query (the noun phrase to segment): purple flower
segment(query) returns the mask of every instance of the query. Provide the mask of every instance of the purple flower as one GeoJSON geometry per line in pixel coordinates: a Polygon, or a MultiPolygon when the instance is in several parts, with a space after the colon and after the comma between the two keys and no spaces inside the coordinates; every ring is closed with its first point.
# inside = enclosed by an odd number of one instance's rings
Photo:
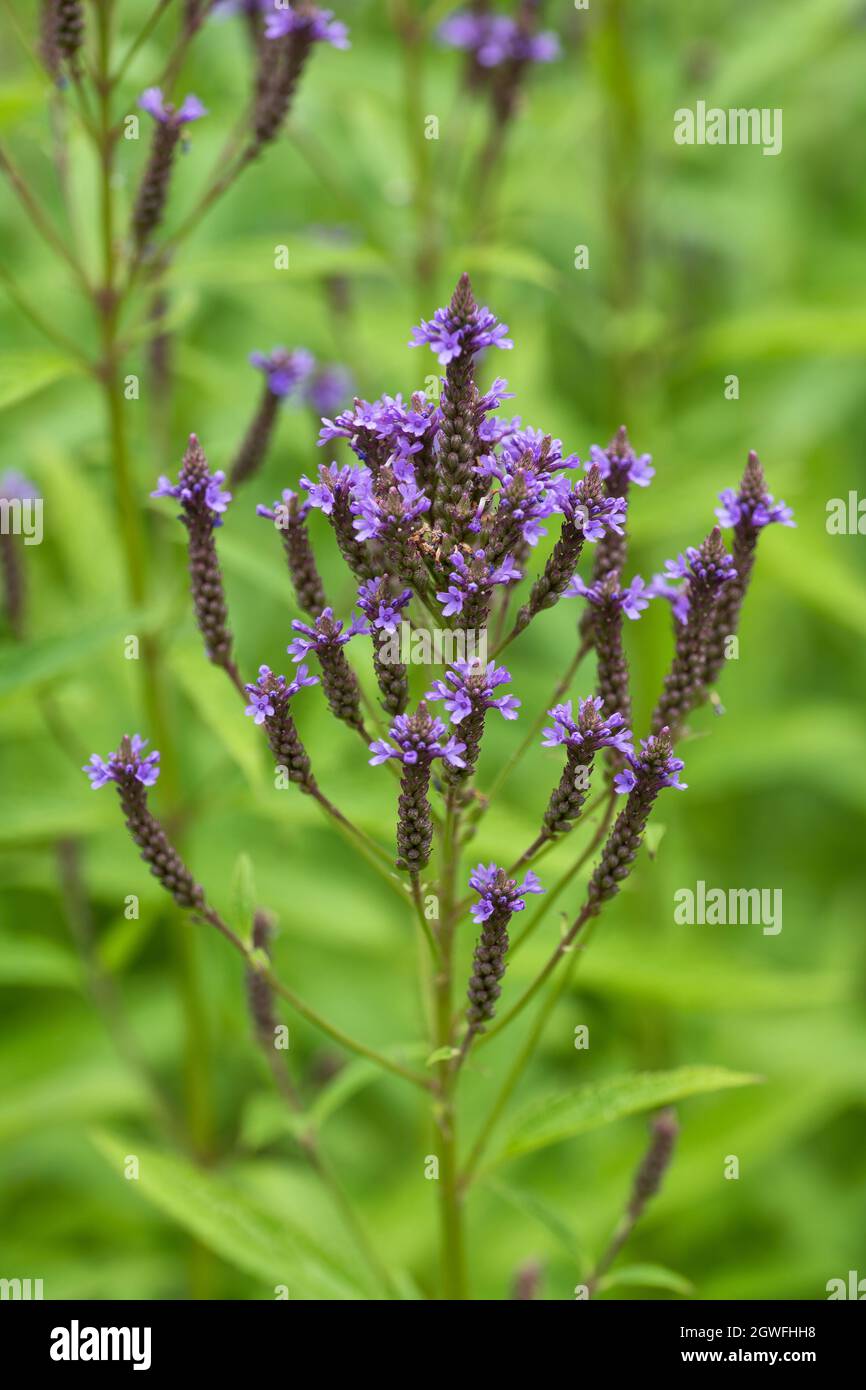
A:
{"type": "Polygon", "coordinates": [[[686,789],[688,785],[679,781],[679,773],[684,767],[684,761],[666,752],[663,746],[667,743],[669,731],[664,727],[658,735],[641,740],[640,753],[636,753],[633,749],[625,750],[628,766],[616,775],[614,782],[616,792],[629,793],[639,785],[654,795],[660,788],[671,787],[678,790],[686,789]]]}
{"type": "MultiPolygon", "coordinates": [[[[517,458],[506,453],[485,456],[475,468],[479,476],[497,480],[500,485],[496,493],[495,535],[505,534],[513,538],[519,536],[527,545],[534,546],[547,530],[540,524],[557,509],[557,490],[551,484],[546,456],[542,448],[536,458],[530,448],[517,458]]],[[[480,529],[480,517],[471,529],[480,529]]],[[[486,505],[489,509],[491,499],[487,498],[486,505]]]]}
{"type": "Polygon", "coordinates": [[[260,725],[276,713],[275,697],[282,706],[303,687],[318,684],[318,677],[309,675],[306,665],[300,665],[293,681],[289,682],[284,675],[275,676],[267,665],[260,665],[258,680],[254,683],[246,683],[245,689],[250,698],[250,704],[245,707],[245,714],[254,719],[255,724],[260,725]]]}
{"type": "Polygon", "coordinates": [[[158,751],[142,756],[143,751],[149,742],[136,733],[128,739],[130,755],[122,761],[120,751],[108,755],[107,760],[94,753],[83,769],[90,779],[92,789],[99,789],[110,781],[119,782],[124,776],[133,778],[144,786],[153,786],[157,780],[160,770],[159,765],[160,755],[158,751]]]}
{"type": "Polygon", "coordinates": [[[369,760],[371,765],[378,765],[395,758],[405,766],[428,766],[434,760],[440,758],[453,767],[461,767],[465,764],[461,756],[466,746],[452,735],[446,738],[447,728],[439,718],[430,717],[422,703],[414,716],[398,715],[388,731],[396,746],[384,740],[376,740],[370,744],[370,751],[373,755],[369,760]]]}
{"type": "Polygon", "coordinates": [[[603,479],[607,480],[612,472],[642,487],[648,486],[656,471],[651,466],[651,455],[645,454],[638,456],[622,434],[606,449],[593,444],[590,449],[590,460],[584,467],[589,468],[594,464],[598,467],[603,479]],[[622,440],[622,452],[619,452],[616,446],[622,440]]]}
{"type": "Polygon", "coordinates": [[[736,573],[732,556],[723,551],[718,558],[708,558],[705,547],[688,547],[685,554],[679,554],[676,559],[665,562],[665,574],[659,577],[665,582],[678,579],[697,580],[701,585],[713,590],[718,589],[734,578],[736,573]]]}
{"type": "Polygon", "coordinates": [[[8,469],[0,477],[0,499],[8,501],[20,501],[37,500],[41,497],[36,485],[15,469],[8,469]]]}
{"type": "Polygon", "coordinates": [[[716,509],[716,515],[723,526],[730,527],[744,526],[751,530],[756,531],[768,525],[776,523],[795,528],[792,509],[783,502],[776,503],[771,494],[765,493],[759,498],[755,499],[742,492],[737,493],[734,489],[725,489],[719,495],[722,506],[716,509]]]}
{"type": "Polygon", "coordinates": [[[646,588],[646,594],[651,598],[660,598],[670,602],[674,619],[681,624],[685,624],[688,618],[689,608],[688,586],[684,584],[678,585],[672,584],[667,576],[657,573],[646,588]]]}
{"type": "Polygon", "coordinates": [[[463,612],[469,599],[486,599],[496,585],[514,582],[521,578],[521,572],[514,564],[513,557],[508,555],[498,564],[492,567],[483,549],[479,549],[467,559],[461,551],[455,549],[448,558],[451,568],[448,589],[435,594],[442,606],[443,615],[449,617],[463,612]]]}
{"type": "Polygon", "coordinates": [[[512,675],[505,667],[498,667],[491,661],[485,668],[479,663],[472,663],[458,659],[448,670],[444,680],[436,680],[424,698],[431,701],[444,700],[444,707],[448,711],[453,724],[458,724],[468,716],[493,708],[498,709],[506,720],[516,720],[521,701],[512,695],[495,697],[494,690],[510,680],[512,675]]]}
{"type": "Polygon", "coordinates": [[[327,606],[315,620],[314,626],[309,625],[296,618],[292,622],[292,629],[305,635],[292,640],[287,650],[295,662],[302,661],[311,651],[319,655],[343,646],[355,635],[370,632],[366,617],[354,617],[348,629],[344,630],[343,620],[334,620],[332,608],[327,606]]]}
{"type": "Polygon", "coordinates": [[[319,418],[332,415],[353,394],[353,378],[348,369],[339,365],[324,365],[315,369],[305,383],[303,390],[304,401],[319,418]]]}
{"type": "Polygon", "coordinates": [[[580,465],[580,459],[574,454],[563,457],[561,440],[552,438],[539,429],[527,427],[513,429],[503,440],[501,451],[503,458],[512,466],[518,465],[529,453],[537,469],[549,475],[557,468],[572,468],[580,465]]]}
{"type": "MultiPolygon", "coordinates": [[[[184,464],[180,471],[178,481],[175,485],[164,475],[160,475],[156,489],[151,492],[151,497],[173,497],[180,501],[184,512],[188,518],[201,518],[206,514],[214,526],[222,526],[222,518],[233,495],[220,486],[225,480],[225,473],[221,470],[212,473],[205,467],[187,468],[184,464]]],[[[196,435],[190,435],[190,452],[198,452],[198,441],[196,435]]]]}
{"type": "Polygon", "coordinates": [[[161,89],[157,87],[152,87],[145,90],[139,99],[138,105],[161,124],[171,126],[176,128],[199,119],[209,113],[198,98],[193,95],[188,95],[177,110],[171,103],[166,102],[161,89]]]}
{"type": "Polygon", "coordinates": [[[314,482],[306,476],[301,477],[300,482],[307,492],[310,506],[321,509],[325,515],[331,516],[336,504],[344,500],[348,503],[361,471],[358,467],[348,464],[340,466],[335,461],[328,465],[319,465],[318,481],[314,482]]]}
{"type": "Polygon", "coordinates": [[[617,712],[605,718],[603,714],[604,703],[601,697],[595,696],[579,701],[577,719],[573,714],[571,701],[560,704],[547,711],[554,723],[543,731],[542,746],[547,748],[564,747],[579,750],[584,754],[591,754],[603,747],[610,747],[628,755],[632,750],[632,736],[621,713],[617,712]]]}
{"type": "Polygon", "coordinates": [[[558,36],[549,30],[533,36],[515,20],[503,15],[475,14],[459,12],[445,21],[438,30],[438,36],[442,42],[451,47],[472,53],[481,67],[494,68],[508,61],[519,61],[544,63],[554,61],[561,53],[558,36]]]}
{"type": "Polygon", "coordinates": [[[372,629],[388,634],[394,633],[401,619],[402,610],[409,604],[413,595],[411,589],[406,589],[396,596],[390,596],[388,592],[388,580],[385,576],[365,581],[359,588],[357,605],[368,619],[372,629]]]}
{"type": "Polygon", "coordinates": [[[292,505],[298,496],[292,489],[283,489],[280,500],[274,502],[270,508],[264,504],[256,504],[256,514],[270,520],[278,529],[287,530],[292,518],[302,522],[311,510],[311,505],[309,501],[303,503],[293,513],[292,505]]]}
{"type": "Polygon", "coordinates": [[[635,576],[625,589],[613,587],[608,581],[597,581],[587,586],[580,576],[574,575],[564,592],[563,597],[584,597],[592,604],[600,606],[610,603],[618,605],[629,619],[636,620],[649,605],[651,598],[660,596],[655,587],[655,579],[649,586],[640,576],[635,576]]]}
{"type": "Polygon", "coordinates": [[[504,870],[494,863],[486,866],[481,862],[469,876],[469,884],[479,895],[479,902],[472,907],[472,915],[475,922],[481,924],[496,912],[506,919],[515,912],[525,910],[525,896],[531,894],[541,894],[545,892],[537,875],[530,870],[526,874],[522,883],[518,885],[515,880],[507,878],[504,870]]]}
{"type": "Polygon", "coordinates": [[[587,541],[597,542],[610,531],[622,536],[627,514],[627,502],[621,496],[598,496],[593,489],[587,488],[586,483],[589,479],[572,483],[561,474],[553,482],[556,509],[582,533],[587,541]]]}
{"type": "Polygon", "coordinates": [[[290,351],[278,346],[268,355],[253,351],[249,358],[251,364],[265,373],[269,390],[276,396],[285,397],[292,393],[312,372],[314,365],[314,358],[306,349],[300,348],[290,351]]]}
{"type": "Polygon", "coordinates": [[[348,49],[350,45],[346,24],[334,19],[332,10],[320,10],[314,6],[307,6],[302,10],[282,6],[267,16],[265,26],[266,38],[279,39],[296,32],[309,42],[325,42],[338,49],[348,49]]]}
{"type": "Polygon", "coordinates": [[[451,306],[437,309],[431,322],[422,320],[420,327],[413,328],[413,337],[408,346],[413,347],[428,345],[434,351],[440,364],[446,366],[454,359],[464,354],[474,356],[483,349],[493,346],[503,349],[513,348],[513,342],[507,338],[508,326],[501,324],[487,307],[476,306],[467,323],[457,321],[451,306]]]}
{"type": "Polygon", "coordinates": [[[354,518],[353,525],[359,541],[382,538],[395,531],[407,528],[431,507],[431,501],[418,486],[411,464],[395,462],[393,465],[382,469],[375,479],[368,468],[360,468],[352,496],[351,508],[354,518]]]}

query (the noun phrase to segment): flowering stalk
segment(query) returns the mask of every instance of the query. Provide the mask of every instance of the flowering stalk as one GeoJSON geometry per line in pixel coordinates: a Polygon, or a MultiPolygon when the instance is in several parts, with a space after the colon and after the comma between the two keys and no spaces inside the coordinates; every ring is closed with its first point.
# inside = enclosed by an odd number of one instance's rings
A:
{"type": "Polygon", "coordinates": [[[379,739],[370,744],[371,765],[379,765],[391,759],[399,761],[402,767],[397,826],[397,867],[405,869],[416,877],[429,861],[433,835],[433,825],[428,797],[432,763],[440,758],[449,766],[462,768],[465,744],[452,735],[446,739],[446,728],[442,721],[430,714],[424,701],[413,715],[398,715],[389,731],[394,744],[379,739]]]}
{"type": "Polygon", "coordinates": [[[294,392],[311,372],[313,365],[313,357],[302,348],[291,352],[281,348],[276,348],[268,355],[253,353],[249,361],[264,373],[265,381],[259,404],[255,412],[230,470],[230,482],[235,487],[255,474],[263,463],[273,432],[280,403],[294,392]]]}
{"type": "Polygon", "coordinates": [[[446,368],[440,403],[442,419],[437,487],[434,508],[435,519],[448,523],[453,539],[462,539],[460,522],[466,517],[467,503],[472,501],[474,464],[482,451],[476,420],[478,394],[474,378],[473,364],[477,353],[494,345],[503,349],[511,348],[507,326],[500,323],[488,309],[480,307],[475,301],[469,276],[463,273],[447,308],[438,310],[430,322],[424,321],[414,330],[410,346],[429,345],[446,368]]]}
{"type": "Polygon", "coordinates": [[[320,11],[314,5],[303,3],[291,6],[283,6],[267,14],[264,40],[258,47],[259,63],[257,74],[250,155],[255,156],[278,135],[287,117],[297,86],[316,42],[325,42],[338,49],[349,48],[346,26],[332,19],[329,11],[320,11]]]}
{"type": "Polygon", "coordinates": [[[436,680],[425,698],[430,701],[442,700],[453,725],[458,726],[465,744],[461,765],[450,766],[446,764],[445,775],[447,780],[455,784],[465,783],[473,776],[478,758],[488,710],[496,708],[506,721],[516,720],[521,701],[513,695],[495,696],[494,691],[512,679],[510,671],[491,662],[486,666],[459,659],[446,673],[445,680],[436,680]]]}
{"type": "Polygon", "coordinates": [[[631,703],[629,673],[622,640],[623,615],[635,621],[648,606],[652,591],[638,575],[626,588],[620,588],[619,573],[614,569],[588,587],[578,575],[574,576],[565,592],[566,596],[582,596],[591,605],[592,623],[591,629],[597,656],[597,684],[605,714],[620,713],[627,724],[631,719],[631,703]]]}
{"type": "Polygon", "coordinates": [[[177,150],[185,126],[207,114],[203,105],[195,96],[189,95],[177,109],[165,100],[162,91],[157,87],[146,89],[139,101],[140,107],[152,115],[156,123],[149,158],[138,191],[132,215],[132,234],[136,252],[140,254],[147,246],[162,220],[168,196],[172,171],[177,150]]]}
{"type": "Polygon", "coordinates": [[[358,732],[368,741],[360,706],[360,689],[357,678],[346,660],[343,648],[356,634],[368,632],[366,618],[354,617],[349,627],[343,632],[343,622],[334,618],[332,608],[326,607],[316,618],[312,626],[296,619],[292,621],[293,630],[301,634],[289,644],[288,652],[296,662],[312,653],[318,656],[322,672],[322,687],[333,714],[358,732]]]}
{"type": "Polygon", "coordinates": [[[374,668],[382,699],[382,704],[387,713],[393,716],[400,715],[405,711],[409,693],[407,668],[394,653],[399,651],[398,625],[401,621],[401,614],[412,598],[412,590],[406,589],[394,597],[391,593],[391,586],[388,574],[364,582],[359,589],[358,606],[368,621],[372,638],[374,668]]]}
{"type": "Polygon", "coordinates": [[[687,579],[684,596],[687,607],[684,620],[678,625],[673,663],[664,681],[663,691],[653,716],[652,726],[655,733],[666,727],[678,734],[687,715],[699,701],[704,689],[708,648],[719,600],[724,586],[732,582],[735,576],[733,560],[725,548],[719,527],[715,528],[699,548],[690,547],[685,556],[680,555],[676,561],[667,563],[667,577],[687,579]]]}
{"type": "Polygon", "coordinates": [[[179,500],[183,509],[179,517],[187,529],[190,585],[196,619],[204,640],[208,659],[225,670],[239,690],[244,690],[232,656],[232,639],[228,624],[228,613],[213,531],[219,527],[232,495],[220,487],[226,475],[221,471],[211,474],[205,455],[196,436],[191,434],[176,485],[162,475],[152,497],[170,496],[179,500]]]}
{"type": "Polygon", "coordinates": [[[720,595],[711,629],[708,635],[704,679],[704,696],[708,687],[715,683],[724,665],[728,639],[737,633],[742,605],[751,579],[759,536],[766,526],[774,523],[790,527],[795,525],[792,511],[782,502],[776,503],[767,490],[764,473],[757,455],[753,450],[749,455],[738,493],[729,488],[720,494],[722,506],[715,511],[721,525],[733,528],[732,560],[735,573],[720,595]]]}
{"type": "Polygon", "coordinates": [[[602,697],[590,697],[579,702],[577,718],[573,717],[571,700],[548,711],[554,723],[545,731],[542,746],[550,748],[564,748],[566,755],[566,764],[559,783],[553,792],[543,819],[541,835],[524,857],[529,858],[545,841],[570,831],[581,814],[590,790],[590,776],[596,752],[602,748],[612,748],[624,756],[631,751],[632,736],[622,713],[616,711],[608,716],[602,697]]]}
{"type": "Polygon", "coordinates": [[[299,607],[315,619],[328,605],[322,581],[310,542],[306,521],[310,509],[308,503],[302,503],[298,495],[289,489],[284,489],[281,500],[269,508],[261,504],[256,507],[257,514],[270,520],[281,533],[290,576],[299,607]]]}
{"type": "Polygon", "coordinates": [[[51,19],[46,18],[45,25],[53,31],[53,41],[73,71],[77,71],[78,55],[84,41],[85,22],[83,5],[80,0],[53,0],[53,15],[51,19]]]}
{"type": "Polygon", "coordinates": [[[529,871],[520,885],[494,862],[486,867],[480,863],[470,876],[470,885],[480,896],[472,910],[473,920],[483,928],[473,956],[473,970],[467,990],[468,1004],[466,1015],[467,1028],[461,1050],[461,1058],[465,1056],[474,1038],[495,1015],[496,1002],[502,992],[500,982],[505,972],[509,940],[507,930],[512,914],[525,909],[525,894],[542,894],[544,890],[536,875],[529,871]]]}
{"type": "Polygon", "coordinates": [[[156,751],[144,755],[146,741],[136,734],[124,736],[117,751],[104,759],[94,754],[84,769],[90,779],[94,791],[113,781],[117,787],[126,825],[152,873],[180,907],[202,911],[205,907],[204,893],[171,844],[163,828],[150,811],[147,802],[147,789],[156,783],[160,772],[160,754],[156,751]]]}
{"type": "Polygon", "coordinates": [[[601,1280],[631,1236],[647,1205],[660,1189],[672,1159],[679,1128],[675,1111],[669,1107],[658,1112],[652,1121],[650,1143],[635,1175],[631,1193],[625,1212],[607,1248],[595,1267],[587,1282],[587,1291],[591,1298],[597,1290],[601,1280]]]}
{"type": "Polygon", "coordinates": [[[289,683],[284,675],[276,675],[265,665],[261,665],[256,682],[245,685],[245,691],[250,700],[244,711],[258,725],[263,725],[276,766],[285,770],[290,780],[299,786],[303,792],[314,795],[318,792],[309,757],[299,735],[290,711],[291,699],[305,686],[318,684],[317,677],[310,677],[304,665],[299,666],[295,679],[289,683]]]}

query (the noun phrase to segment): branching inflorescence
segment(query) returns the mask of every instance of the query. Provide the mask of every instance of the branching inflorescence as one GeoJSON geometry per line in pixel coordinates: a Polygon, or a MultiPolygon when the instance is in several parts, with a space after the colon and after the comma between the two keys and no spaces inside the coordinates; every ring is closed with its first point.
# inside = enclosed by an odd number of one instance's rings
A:
{"type": "MultiPolygon", "coordinates": [[[[477,302],[464,274],[449,304],[414,331],[412,345],[430,346],[444,370],[437,393],[360,400],[321,425],[320,445],[345,440],[355,462],[322,464],[260,513],[281,533],[292,584],[303,617],[286,621],[287,653],[297,666],[293,680],[262,665],[254,682],[239,678],[216,547],[230,498],[192,435],[176,484],[161,478],[156,494],[177,499],[187,531],[193,607],[209,659],[226,670],[242,696],[245,714],[264,732],[274,763],[350,837],[416,915],[430,950],[432,1072],[427,1078],[375,1053],[377,1062],[431,1092],[439,1158],[445,1296],[466,1296],[460,1219],[465,1192],[501,1107],[496,1105],[464,1171],[457,1148],[457,1096],[461,1071],[475,1046],[487,1046],[545,985],[585,926],[620,889],[632,871],[657,798],[665,789],[685,789],[676,745],[721,667],[726,641],[737,627],[760,533],[772,521],[791,524],[790,511],[770,498],[754,454],[738,492],[724,492],[718,521],[735,533],[730,554],[719,526],[649,583],[627,573],[633,485],[646,486],[654,473],[621,429],[605,451],[594,446],[585,465],[552,438],[495,414],[508,392],[499,378],[484,392],[477,382],[481,352],[511,347],[505,326],[477,302]],[[541,745],[564,761],[546,803],[537,806],[538,835],[513,864],[479,864],[468,876],[468,896],[461,896],[461,856],[487,804],[478,787],[491,711],[511,725],[524,714],[510,672],[495,657],[565,597],[585,604],[582,641],[597,657],[596,689],[552,704],[541,745]],[[384,846],[347,818],[321,790],[291,712],[299,692],[318,683],[335,718],[365,739],[371,765],[391,765],[397,777],[394,842],[384,846]],[[499,1007],[508,984],[509,924],[529,895],[546,891],[531,864],[595,815],[594,839],[563,880],[595,852],[586,893],[569,926],[554,935],[552,954],[530,987],[499,1007]],[[675,647],[649,732],[635,743],[624,630],[658,598],[671,602],[675,647]],[[347,567],[341,607],[328,604],[307,527],[311,510],[322,512],[347,567]],[[386,734],[370,738],[363,709],[372,683],[391,724],[386,734]],[[413,698],[413,663],[440,667],[413,698]],[[556,530],[545,560],[536,563],[533,553],[551,526],[556,530]],[[469,910],[479,929],[470,965],[466,919],[469,910]],[[593,554],[586,579],[576,573],[586,548],[593,554]],[[528,592],[510,618],[516,588],[525,581],[528,592]],[[488,622],[493,619],[500,635],[487,653],[488,622]],[[321,675],[310,676],[306,662],[316,660],[321,675]],[[436,845],[435,876],[427,879],[436,845]]],[[[177,902],[222,927],[146,804],[159,764],[136,737],[87,767],[94,786],[116,782],[127,824],[146,861],[177,902]]],[[[658,1184],[670,1155],[674,1126],[663,1122],[629,1208],[634,1221],[658,1184]]],[[[274,372],[294,378],[296,361],[260,360],[272,396],[274,372]]],[[[372,1053],[314,1016],[349,1048],[372,1053]]],[[[281,986],[277,991],[310,1019],[312,1013],[281,986]]],[[[252,962],[254,944],[234,942],[252,962]]]]}

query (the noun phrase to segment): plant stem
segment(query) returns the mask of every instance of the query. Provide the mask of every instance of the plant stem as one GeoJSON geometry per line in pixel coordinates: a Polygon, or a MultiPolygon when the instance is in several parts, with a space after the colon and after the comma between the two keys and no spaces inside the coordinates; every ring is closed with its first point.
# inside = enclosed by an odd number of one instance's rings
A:
{"type": "Polygon", "coordinates": [[[171,4],[173,0],[158,0],[151,14],[121,60],[111,77],[111,83],[113,87],[119,83],[139,49],[146,41],[159,22],[163,14],[171,4]]]}
{"type": "MultiPolygon", "coordinates": [[[[371,1061],[382,1069],[400,1077],[425,1090],[431,1090],[429,1079],[348,1035],[331,1023],[298,996],[275,976],[272,971],[266,970],[263,975],[276,994],[282,998],[301,1016],[343,1048],[371,1061]]],[[[241,951],[249,959],[246,949],[239,943],[241,951]]]]}
{"type": "MultiPolygon", "coordinates": [[[[462,1199],[458,1188],[456,1090],[458,1075],[447,1056],[438,1063],[437,1090],[433,1111],[439,1154],[439,1205],[443,1296],[447,1300],[462,1301],[468,1298],[464,1254],[462,1199]]],[[[441,841],[440,890],[439,966],[434,980],[436,1033],[435,1042],[437,1048],[450,1048],[453,1039],[452,1006],[455,877],[457,868],[459,817],[449,792],[441,841]]]]}
{"type": "MultiPolygon", "coordinates": [[[[464,1192],[474,1178],[484,1153],[509,1100],[534,1054],[552,1012],[570,982],[580,954],[575,953],[555,986],[539,1008],[534,1024],[507,1075],[504,1083],[477,1137],[460,1179],[460,1190],[464,1192]]],[[[587,937],[594,926],[591,922],[587,937]]]]}

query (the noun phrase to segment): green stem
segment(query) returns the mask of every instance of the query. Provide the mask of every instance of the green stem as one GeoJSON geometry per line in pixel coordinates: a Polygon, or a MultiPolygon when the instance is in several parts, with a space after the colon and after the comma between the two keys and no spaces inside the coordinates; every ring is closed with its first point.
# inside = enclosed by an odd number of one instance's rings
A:
{"type": "Polygon", "coordinates": [[[133,41],[111,77],[111,86],[116,86],[125,74],[136,54],[149,37],[172,2],[172,0],[157,0],[157,4],[137,36],[133,41]]]}
{"type": "MultiPolygon", "coordinates": [[[[446,1300],[462,1301],[468,1298],[464,1249],[462,1200],[458,1185],[456,1091],[458,1074],[447,1057],[438,1063],[437,1093],[433,1108],[439,1154],[439,1206],[443,1295],[446,1300]]],[[[435,1041],[437,1048],[449,1048],[453,1042],[452,999],[454,926],[454,886],[457,867],[459,816],[449,795],[441,841],[439,949],[441,954],[435,981],[435,1041]]]]}
{"type": "MultiPolygon", "coordinates": [[[[432,1089],[428,1078],[396,1061],[346,1034],[298,996],[268,969],[262,973],[272,989],[292,1007],[294,1011],[343,1048],[365,1058],[384,1070],[426,1090],[432,1089]]],[[[247,951],[241,946],[244,955],[249,959],[247,951]]]]}
{"type": "Polygon", "coordinates": [[[527,1066],[532,1059],[550,1016],[571,980],[581,954],[575,953],[556,985],[541,1005],[532,1028],[510,1068],[502,1087],[476,1139],[460,1179],[460,1191],[465,1192],[477,1172],[482,1158],[504,1111],[527,1066]]]}

